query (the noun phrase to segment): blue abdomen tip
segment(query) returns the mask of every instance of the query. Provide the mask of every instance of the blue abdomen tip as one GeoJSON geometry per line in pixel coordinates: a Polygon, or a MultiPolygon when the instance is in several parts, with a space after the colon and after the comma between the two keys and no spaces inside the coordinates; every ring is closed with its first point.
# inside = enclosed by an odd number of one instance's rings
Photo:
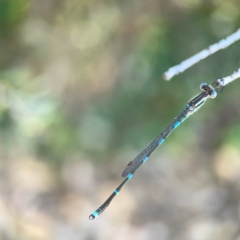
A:
{"type": "Polygon", "coordinates": [[[97,215],[99,215],[97,211],[93,212],[89,217],[90,220],[93,220],[99,216],[97,215]]]}

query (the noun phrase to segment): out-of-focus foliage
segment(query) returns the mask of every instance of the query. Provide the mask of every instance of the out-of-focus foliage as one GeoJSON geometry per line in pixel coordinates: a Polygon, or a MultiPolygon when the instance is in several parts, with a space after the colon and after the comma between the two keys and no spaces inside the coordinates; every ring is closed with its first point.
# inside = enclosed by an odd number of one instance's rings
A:
{"type": "Polygon", "coordinates": [[[168,68],[233,32],[240,27],[240,0],[154,0],[150,1],[36,0],[0,0],[0,182],[0,238],[4,240],[55,240],[99,239],[109,240],[145,239],[224,240],[240,239],[240,150],[240,81],[235,82],[226,88],[217,99],[211,100],[196,114],[179,127],[138,173],[104,214],[92,223],[87,217],[111,192],[120,180],[120,174],[126,164],[154,138],[185,106],[186,102],[199,91],[198,85],[202,82],[212,83],[216,78],[230,74],[240,66],[240,42],[203,61],[169,82],[163,80],[162,75],[168,68]]]}

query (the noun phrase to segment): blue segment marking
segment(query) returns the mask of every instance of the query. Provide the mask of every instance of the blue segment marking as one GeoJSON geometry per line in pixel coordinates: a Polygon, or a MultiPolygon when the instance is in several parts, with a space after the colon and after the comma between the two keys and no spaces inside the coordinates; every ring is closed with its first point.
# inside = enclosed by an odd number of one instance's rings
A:
{"type": "Polygon", "coordinates": [[[116,190],[114,192],[116,195],[120,192],[116,190]]]}
{"type": "Polygon", "coordinates": [[[177,121],[174,125],[174,129],[178,127],[180,124],[179,120],[178,123],[177,121]]]}
{"type": "Polygon", "coordinates": [[[146,155],[143,159],[143,162],[145,162],[149,159],[148,158],[146,155]]]}
{"type": "Polygon", "coordinates": [[[130,173],[127,177],[129,179],[131,179],[133,175],[133,174],[130,173]]]}
{"type": "Polygon", "coordinates": [[[97,218],[99,214],[98,213],[97,211],[93,212],[92,215],[96,218],[97,218]]]}
{"type": "Polygon", "coordinates": [[[166,139],[161,138],[158,143],[159,145],[163,143],[165,140],[166,139]]]}

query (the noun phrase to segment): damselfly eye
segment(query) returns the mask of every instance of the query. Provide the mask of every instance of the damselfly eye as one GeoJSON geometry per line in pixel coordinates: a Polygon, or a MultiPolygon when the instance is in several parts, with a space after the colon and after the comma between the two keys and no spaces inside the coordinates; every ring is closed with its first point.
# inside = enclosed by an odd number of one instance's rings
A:
{"type": "Polygon", "coordinates": [[[206,88],[207,85],[208,87],[207,83],[201,83],[200,85],[200,89],[203,90],[206,88]]]}
{"type": "Polygon", "coordinates": [[[215,98],[217,95],[217,93],[214,89],[211,94],[211,98],[215,98]]]}

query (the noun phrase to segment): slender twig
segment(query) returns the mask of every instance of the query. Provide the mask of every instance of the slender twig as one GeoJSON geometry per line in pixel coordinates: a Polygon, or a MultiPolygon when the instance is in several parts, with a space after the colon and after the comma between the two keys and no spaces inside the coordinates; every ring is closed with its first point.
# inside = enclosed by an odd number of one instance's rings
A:
{"type": "Polygon", "coordinates": [[[182,62],[178,65],[172,67],[167,71],[163,75],[165,80],[169,80],[176,75],[183,72],[200,61],[204,59],[218,51],[226,48],[235,42],[239,40],[240,40],[240,30],[239,28],[236,32],[226,38],[219,41],[219,42],[212,45],[191,57],[182,62]]]}
{"type": "Polygon", "coordinates": [[[218,78],[219,84],[220,82],[222,86],[225,86],[237,79],[240,78],[240,68],[237,70],[232,74],[226,77],[219,79],[218,78]]]}

